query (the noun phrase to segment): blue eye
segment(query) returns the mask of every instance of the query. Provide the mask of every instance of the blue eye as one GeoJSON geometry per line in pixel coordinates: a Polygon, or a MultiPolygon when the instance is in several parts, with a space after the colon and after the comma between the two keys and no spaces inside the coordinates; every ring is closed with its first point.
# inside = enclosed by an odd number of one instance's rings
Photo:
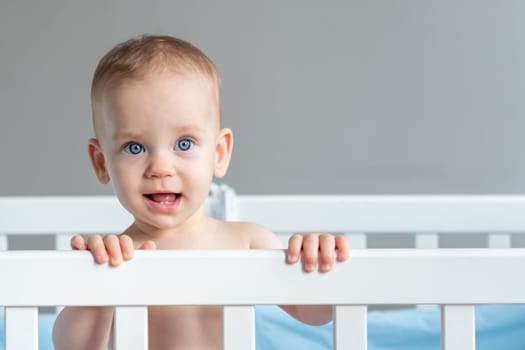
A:
{"type": "Polygon", "coordinates": [[[193,141],[189,139],[182,139],[178,141],[176,146],[177,150],[183,151],[187,151],[191,149],[193,146],[193,141]]]}
{"type": "Polygon", "coordinates": [[[131,154],[136,155],[141,153],[145,151],[144,147],[138,143],[130,142],[125,146],[124,151],[131,154]]]}

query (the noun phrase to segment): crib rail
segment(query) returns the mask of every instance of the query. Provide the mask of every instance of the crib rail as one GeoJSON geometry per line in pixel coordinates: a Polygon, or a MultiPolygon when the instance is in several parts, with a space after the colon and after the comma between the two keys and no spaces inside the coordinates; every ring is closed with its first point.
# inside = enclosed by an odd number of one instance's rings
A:
{"type": "Polygon", "coordinates": [[[349,263],[337,264],[333,272],[326,274],[303,274],[299,265],[286,265],[284,252],[280,250],[260,251],[233,250],[229,251],[137,251],[136,258],[118,268],[96,265],[88,252],[20,251],[0,252],[0,273],[3,279],[0,291],[0,302],[5,306],[104,305],[123,305],[127,306],[179,304],[239,305],[260,304],[468,304],[495,303],[525,303],[525,276],[522,272],[525,261],[525,249],[455,249],[421,250],[406,249],[353,250],[349,263]],[[105,288],[93,288],[94,283],[105,288]],[[231,290],[238,290],[234,296],[231,290]]]}
{"type": "MultiPolygon", "coordinates": [[[[393,232],[443,233],[476,232],[506,233],[525,232],[525,196],[517,195],[438,195],[350,196],[236,196],[237,220],[257,222],[280,232],[309,232],[316,231],[372,233],[393,232]]],[[[0,197],[0,210],[1,234],[70,234],[73,229],[77,233],[94,233],[121,232],[132,220],[131,216],[123,209],[114,196],[75,196],[43,197],[0,197]]]]}
{"type": "Polygon", "coordinates": [[[0,300],[6,308],[7,350],[35,349],[28,333],[17,331],[21,324],[34,325],[36,306],[117,305],[115,330],[118,349],[145,349],[147,344],[146,305],[224,305],[225,328],[224,343],[227,349],[254,349],[253,304],[336,304],[335,344],[337,349],[366,349],[366,304],[443,304],[443,343],[446,350],[462,350],[473,349],[473,332],[463,332],[473,327],[473,305],[489,303],[525,303],[525,278],[521,268],[525,265],[525,249],[457,249],[423,250],[404,249],[400,250],[355,250],[349,263],[337,264],[332,273],[303,273],[299,265],[286,265],[284,251],[138,251],[134,259],[118,268],[96,265],[88,252],[0,252],[0,273],[3,277],[0,300]],[[93,283],[102,288],[93,288],[93,283]]]}
{"type": "Polygon", "coordinates": [[[115,196],[53,196],[27,197],[14,196],[10,197],[0,197],[0,234],[10,235],[19,234],[67,234],[76,233],[80,234],[105,233],[119,233],[132,222],[132,217],[120,204],[115,196]]]}
{"type": "Polygon", "coordinates": [[[474,232],[508,233],[525,231],[525,196],[519,195],[381,195],[314,196],[238,196],[238,215],[241,220],[266,223],[275,231],[304,232],[320,231],[381,233],[388,232],[449,233],[474,232]]]}
{"type": "Polygon", "coordinates": [[[229,349],[254,349],[254,304],[335,304],[334,343],[337,349],[365,350],[367,345],[366,326],[367,305],[384,304],[436,304],[442,307],[442,348],[448,350],[474,350],[474,304],[497,303],[525,303],[525,284],[521,266],[525,266],[525,249],[437,249],[441,234],[472,233],[487,233],[490,248],[507,248],[511,246],[511,234],[525,233],[525,196],[463,196],[451,195],[399,196],[236,196],[234,206],[237,220],[258,222],[279,233],[326,231],[348,235],[353,249],[349,263],[339,264],[331,274],[304,274],[300,267],[285,265],[283,251],[172,251],[138,252],[134,260],[118,268],[95,265],[87,252],[1,252],[9,247],[8,237],[29,234],[55,234],[58,249],[68,249],[70,234],[119,233],[133,220],[113,196],[55,197],[0,197],[0,272],[3,278],[0,290],[0,307],[6,306],[6,350],[37,350],[38,306],[116,305],[115,347],[126,350],[145,349],[147,344],[147,305],[196,304],[224,305],[224,348],[229,349]],[[424,249],[356,250],[367,247],[368,235],[377,233],[415,233],[415,247],[424,249]],[[92,289],[93,283],[105,287],[92,289]]]}

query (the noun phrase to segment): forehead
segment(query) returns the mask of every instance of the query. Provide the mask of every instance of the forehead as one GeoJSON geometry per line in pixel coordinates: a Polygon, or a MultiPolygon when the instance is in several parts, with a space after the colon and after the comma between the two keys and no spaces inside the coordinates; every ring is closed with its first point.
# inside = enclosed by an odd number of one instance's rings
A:
{"type": "Polygon", "coordinates": [[[150,74],[140,79],[128,79],[109,89],[102,95],[99,111],[105,127],[109,127],[108,123],[118,127],[133,124],[144,123],[152,127],[161,127],[170,124],[197,125],[218,128],[220,124],[219,102],[216,87],[211,79],[198,74],[184,74],[165,71],[158,71],[150,74]]]}

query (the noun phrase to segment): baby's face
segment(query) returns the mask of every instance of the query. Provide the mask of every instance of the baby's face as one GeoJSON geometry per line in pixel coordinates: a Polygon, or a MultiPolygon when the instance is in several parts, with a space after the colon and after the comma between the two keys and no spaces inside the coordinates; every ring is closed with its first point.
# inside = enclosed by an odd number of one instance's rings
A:
{"type": "Polygon", "coordinates": [[[142,81],[126,81],[108,95],[99,105],[98,141],[104,155],[107,171],[117,195],[124,206],[135,216],[137,223],[162,229],[166,229],[182,223],[200,209],[206,197],[216,168],[217,156],[217,146],[220,136],[220,124],[218,107],[214,89],[209,81],[197,75],[183,75],[167,72],[155,73],[142,81]]]}

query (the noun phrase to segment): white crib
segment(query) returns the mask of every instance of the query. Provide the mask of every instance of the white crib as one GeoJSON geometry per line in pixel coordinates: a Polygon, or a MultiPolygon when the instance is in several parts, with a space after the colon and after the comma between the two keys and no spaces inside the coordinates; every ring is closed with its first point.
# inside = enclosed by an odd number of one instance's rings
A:
{"type": "Polygon", "coordinates": [[[350,261],[335,266],[331,273],[303,273],[299,265],[286,265],[284,251],[142,251],[130,262],[118,268],[94,264],[89,253],[65,251],[8,251],[8,237],[23,234],[56,234],[57,249],[68,247],[71,233],[118,233],[131,222],[131,218],[120,206],[114,197],[0,197],[0,250],[0,272],[2,279],[0,290],[0,306],[5,306],[6,350],[37,350],[38,308],[44,306],[111,305],[116,306],[115,333],[115,348],[121,350],[147,349],[147,305],[224,305],[224,348],[230,350],[255,349],[254,304],[335,304],[334,348],[363,350],[367,348],[367,306],[387,304],[436,304],[442,307],[442,350],[470,350],[475,348],[474,304],[525,303],[525,249],[510,248],[512,235],[525,232],[525,197],[519,196],[238,196],[236,200],[238,219],[260,223],[284,235],[294,232],[326,231],[347,235],[353,248],[350,261]],[[459,233],[487,233],[489,249],[437,249],[440,236],[459,233]],[[366,249],[368,236],[379,233],[414,233],[416,249],[366,249]],[[93,288],[94,283],[103,284],[105,288],[93,288]]]}

